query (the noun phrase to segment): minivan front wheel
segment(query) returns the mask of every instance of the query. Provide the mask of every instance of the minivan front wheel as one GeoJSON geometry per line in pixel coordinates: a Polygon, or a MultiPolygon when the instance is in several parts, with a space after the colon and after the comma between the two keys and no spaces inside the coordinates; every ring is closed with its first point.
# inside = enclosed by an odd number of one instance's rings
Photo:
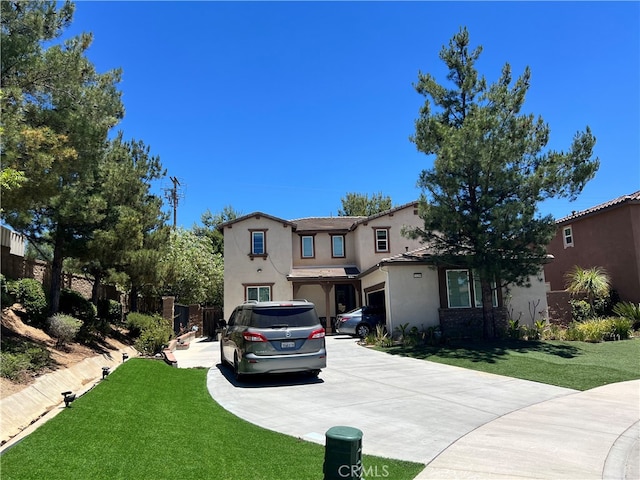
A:
{"type": "Polygon", "coordinates": [[[364,338],[368,336],[371,330],[370,329],[369,325],[362,323],[363,324],[359,324],[356,328],[356,333],[360,338],[364,338]]]}

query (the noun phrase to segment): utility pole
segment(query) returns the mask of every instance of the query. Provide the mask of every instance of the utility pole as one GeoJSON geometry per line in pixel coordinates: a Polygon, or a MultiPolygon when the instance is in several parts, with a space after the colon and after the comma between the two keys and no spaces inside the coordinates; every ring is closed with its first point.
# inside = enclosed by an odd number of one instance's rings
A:
{"type": "Polygon", "coordinates": [[[165,190],[165,197],[168,199],[169,203],[173,208],[173,228],[176,229],[177,225],[177,209],[179,201],[178,189],[176,188],[181,185],[176,177],[169,177],[173,184],[173,187],[169,190],[165,190]]]}

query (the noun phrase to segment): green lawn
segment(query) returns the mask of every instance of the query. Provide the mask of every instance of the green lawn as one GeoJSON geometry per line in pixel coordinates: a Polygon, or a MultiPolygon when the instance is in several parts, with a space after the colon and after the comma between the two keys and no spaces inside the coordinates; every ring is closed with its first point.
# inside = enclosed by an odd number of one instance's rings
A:
{"type": "MultiPolygon", "coordinates": [[[[324,447],[257,427],[230,414],[213,400],[206,389],[206,369],[176,369],[154,360],[132,359],[121,366],[89,393],[79,398],[66,409],[2,455],[0,465],[3,480],[52,479],[151,479],[198,479],[271,479],[275,480],[300,479],[322,479],[324,447]]],[[[392,479],[412,479],[423,469],[423,465],[395,460],[364,456],[363,465],[371,471],[386,472],[392,479]]]]}
{"type": "Polygon", "coordinates": [[[607,384],[636,379],[640,379],[640,338],[634,338],[625,341],[594,343],[558,341],[506,341],[486,342],[478,341],[456,342],[442,346],[422,346],[410,348],[398,346],[384,349],[388,353],[408,356],[461,367],[580,390],[585,390],[607,384]]]}

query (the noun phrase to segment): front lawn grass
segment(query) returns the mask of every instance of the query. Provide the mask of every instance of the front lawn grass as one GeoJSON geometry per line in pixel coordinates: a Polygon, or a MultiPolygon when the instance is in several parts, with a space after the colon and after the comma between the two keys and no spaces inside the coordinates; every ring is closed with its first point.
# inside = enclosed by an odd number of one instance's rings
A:
{"type": "MultiPolygon", "coordinates": [[[[123,364],[90,392],[79,398],[66,409],[2,455],[0,464],[3,480],[52,479],[178,479],[182,480],[195,479],[266,479],[280,480],[295,479],[322,479],[325,447],[260,428],[238,418],[225,410],[212,399],[206,387],[207,369],[177,369],[154,360],[132,359],[123,364]]],[[[389,472],[389,479],[413,479],[425,466],[420,464],[364,455],[363,466],[389,472]]]]}
{"type": "Polygon", "coordinates": [[[388,353],[402,355],[465,368],[580,390],[585,390],[611,383],[640,379],[640,339],[634,339],[612,342],[593,343],[558,341],[528,341],[502,340],[493,342],[475,341],[456,341],[446,345],[408,347],[398,346],[382,349],[388,353]]]}

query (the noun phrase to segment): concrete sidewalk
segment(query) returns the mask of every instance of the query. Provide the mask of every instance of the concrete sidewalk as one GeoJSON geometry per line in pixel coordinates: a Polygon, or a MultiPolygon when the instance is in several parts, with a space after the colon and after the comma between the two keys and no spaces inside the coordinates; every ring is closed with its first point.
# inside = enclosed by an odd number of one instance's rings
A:
{"type": "Polygon", "coordinates": [[[328,365],[318,379],[288,376],[236,382],[229,369],[219,367],[219,343],[198,339],[187,350],[175,352],[179,368],[210,367],[207,384],[212,397],[230,412],[259,426],[322,444],[327,430],[335,425],[347,425],[363,430],[363,453],[418,462],[427,466],[417,479],[440,479],[463,478],[490,479],[524,478],[537,479],[639,479],[640,381],[618,383],[583,392],[386,354],[359,346],[348,336],[327,337],[328,365]]]}

